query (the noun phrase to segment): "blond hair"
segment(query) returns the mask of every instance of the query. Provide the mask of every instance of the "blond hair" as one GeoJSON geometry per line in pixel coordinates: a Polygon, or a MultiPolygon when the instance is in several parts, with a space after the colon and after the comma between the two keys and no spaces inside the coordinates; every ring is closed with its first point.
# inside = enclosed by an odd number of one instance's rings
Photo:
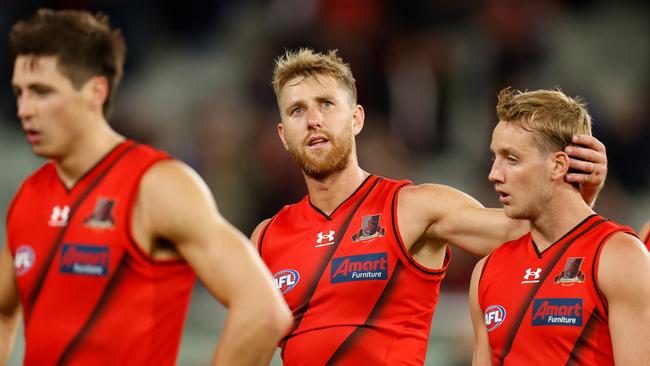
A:
{"type": "Polygon", "coordinates": [[[298,76],[319,78],[317,77],[323,75],[330,76],[336,80],[340,86],[347,90],[354,106],[357,102],[357,92],[354,78],[351,71],[349,64],[345,63],[337,54],[337,50],[330,50],[325,53],[316,52],[309,48],[301,48],[297,50],[288,50],[281,56],[276,59],[273,74],[273,79],[272,83],[276,97],[279,100],[280,91],[286,84],[290,80],[298,76]]]}
{"type": "Polygon", "coordinates": [[[535,139],[539,147],[549,152],[558,151],[571,144],[572,135],[577,134],[591,135],[592,121],[585,104],[579,97],[572,98],[566,95],[560,90],[540,90],[522,92],[509,87],[499,91],[496,113],[500,121],[519,123],[523,129],[535,132],[535,139]]]}

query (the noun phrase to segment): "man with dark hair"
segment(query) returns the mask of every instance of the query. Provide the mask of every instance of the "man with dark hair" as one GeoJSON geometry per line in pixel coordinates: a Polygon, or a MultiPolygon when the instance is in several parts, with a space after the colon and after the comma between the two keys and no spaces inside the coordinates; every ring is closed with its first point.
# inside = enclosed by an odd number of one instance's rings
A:
{"type": "Polygon", "coordinates": [[[107,17],[76,11],[39,10],[33,18],[16,24],[9,35],[14,61],[12,84],[17,100],[19,119],[35,154],[50,160],[23,182],[10,207],[7,219],[7,244],[0,254],[0,364],[10,355],[21,307],[24,320],[26,344],[25,365],[79,364],[94,365],[173,365],[176,360],[182,329],[196,275],[212,295],[230,310],[213,362],[226,365],[255,365],[268,363],[276,345],[290,323],[290,313],[271,280],[269,273],[242,235],[220,215],[205,183],[188,166],[153,148],[130,141],[113,131],[106,120],[112,97],[121,78],[125,46],[119,31],[110,28],[107,17]]]}
{"type": "MultiPolygon", "coordinates": [[[[282,343],[284,365],[424,365],[431,321],[450,256],[448,242],[472,253],[485,255],[499,243],[526,230],[526,222],[508,219],[501,210],[483,208],[476,200],[450,187],[433,184],[412,185],[408,180],[396,181],[370,174],[359,167],[356,154],[355,136],[363,130],[365,115],[363,107],[357,104],[356,85],[350,69],[333,51],[323,54],[306,48],[288,52],[276,61],[273,82],[281,119],[277,126],[280,139],[303,173],[309,194],[298,203],[285,206],[272,218],[264,221],[255,229],[252,238],[294,314],[294,326],[282,343]]],[[[604,147],[593,138],[581,136],[577,142],[585,142],[598,150],[575,148],[574,154],[587,160],[574,162],[576,168],[594,175],[580,174],[570,177],[575,182],[589,181],[587,198],[590,202],[603,181],[606,169],[604,147]]]]}
{"type": "Polygon", "coordinates": [[[470,311],[475,334],[474,365],[650,365],[650,253],[629,227],[619,225],[596,214],[583,200],[577,187],[564,180],[571,167],[569,156],[564,152],[574,134],[591,135],[591,118],[582,102],[557,90],[542,90],[522,92],[505,89],[500,92],[496,110],[499,120],[493,132],[491,146],[494,159],[489,178],[494,185],[508,217],[530,221],[530,231],[519,238],[505,243],[477,264],[472,276],[470,292],[470,311]]]}

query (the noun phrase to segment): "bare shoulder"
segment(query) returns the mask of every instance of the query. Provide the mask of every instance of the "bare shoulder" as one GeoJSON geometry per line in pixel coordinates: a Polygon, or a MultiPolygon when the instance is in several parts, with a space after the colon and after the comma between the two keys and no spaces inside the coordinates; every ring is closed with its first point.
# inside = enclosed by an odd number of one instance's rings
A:
{"type": "Polygon", "coordinates": [[[647,281],[630,281],[631,278],[648,278],[650,275],[650,254],[645,246],[639,239],[632,235],[624,233],[616,233],[605,243],[599,260],[598,281],[601,288],[606,295],[626,291],[626,289],[633,293],[632,288],[641,283],[647,283],[647,281]]]}
{"type": "Polygon", "coordinates": [[[486,262],[487,262],[488,256],[485,256],[480,259],[475,265],[472,275],[471,280],[472,283],[477,283],[480,278],[482,272],[486,262]]]}
{"type": "Polygon", "coordinates": [[[260,235],[262,232],[266,227],[271,220],[271,218],[268,218],[264,220],[259,224],[257,226],[253,231],[250,238],[251,242],[256,246],[260,235]]]}
{"type": "Polygon", "coordinates": [[[644,244],[635,236],[622,232],[618,232],[613,235],[604,245],[601,258],[605,258],[610,261],[621,261],[625,262],[629,260],[633,260],[633,257],[640,257],[642,258],[648,255],[648,251],[644,244]]]}
{"type": "Polygon", "coordinates": [[[165,160],[155,164],[144,175],[141,183],[134,213],[134,229],[139,237],[143,242],[156,237],[162,237],[176,243],[195,232],[199,232],[213,223],[222,221],[215,202],[209,189],[201,177],[195,171],[185,164],[177,160],[165,160]]]}
{"type": "MultiPolygon", "coordinates": [[[[143,177],[141,185],[141,191],[153,194],[185,193],[184,189],[208,189],[201,177],[191,168],[181,161],[172,159],[162,161],[155,164],[147,171],[143,177]]],[[[171,196],[167,199],[174,199],[175,197],[171,196]]]]}

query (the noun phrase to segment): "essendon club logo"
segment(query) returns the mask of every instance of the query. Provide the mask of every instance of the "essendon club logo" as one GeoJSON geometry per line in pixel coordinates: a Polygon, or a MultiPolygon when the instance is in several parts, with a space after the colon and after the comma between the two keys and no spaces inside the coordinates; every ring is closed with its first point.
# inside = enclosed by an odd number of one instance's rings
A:
{"type": "Polygon", "coordinates": [[[112,211],[115,204],[115,200],[107,198],[99,197],[95,206],[93,213],[88,217],[84,219],[84,226],[99,229],[109,229],[114,227],[115,221],[113,217],[112,211]]]}
{"type": "Polygon", "coordinates": [[[373,239],[373,238],[382,237],[385,235],[385,229],[380,226],[380,222],[381,214],[376,214],[374,215],[367,215],[362,217],[362,227],[359,231],[352,235],[352,241],[355,242],[373,239]]]}
{"type": "Polygon", "coordinates": [[[568,257],[564,269],[559,275],[554,278],[554,283],[557,284],[559,283],[566,286],[570,286],[576,283],[580,283],[584,282],[585,278],[584,272],[580,270],[581,265],[585,257],[568,257]]]}

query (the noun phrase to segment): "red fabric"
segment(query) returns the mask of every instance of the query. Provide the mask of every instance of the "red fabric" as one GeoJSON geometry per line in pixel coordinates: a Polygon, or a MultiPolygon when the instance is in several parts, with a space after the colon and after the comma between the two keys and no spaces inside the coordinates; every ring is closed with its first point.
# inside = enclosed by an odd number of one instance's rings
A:
{"type": "Polygon", "coordinates": [[[433,271],[412,263],[412,258],[404,251],[395,222],[394,200],[400,188],[411,183],[407,181],[393,181],[371,175],[357,190],[328,217],[310,204],[308,196],[298,203],[284,207],[261,233],[257,246],[294,314],[295,322],[294,328],[281,344],[284,365],[323,365],[328,363],[339,365],[420,365],[424,363],[431,321],[449,258],[449,251],[442,268],[433,271]]]}
{"type": "Polygon", "coordinates": [[[542,253],[538,253],[529,233],[517,240],[505,243],[492,253],[485,264],[480,280],[478,293],[480,306],[484,313],[494,365],[614,365],[613,354],[608,324],[607,302],[597,285],[598,259],[604,243],[617,231],[633,234],[632,230],[592,214],[542,253]]]}
{"type": "Polygon", "coordinates": [[[142,175],[155,163],[170,156],[129,140],[119,145],[86,174],[71,190],[66,189],[58,177],[52,162],[46,164],[25,181],[14,199],[8,216],[7,227],[9,246],[15,259],[17,279],[25,323],[26,351],[24,365],[51,365],[55,364],[78,365],[171,365],[175,363],[185,316],[195,275],[184,261],[156,261],[144,254],[131,238],[130,217],[142,175]]]}

